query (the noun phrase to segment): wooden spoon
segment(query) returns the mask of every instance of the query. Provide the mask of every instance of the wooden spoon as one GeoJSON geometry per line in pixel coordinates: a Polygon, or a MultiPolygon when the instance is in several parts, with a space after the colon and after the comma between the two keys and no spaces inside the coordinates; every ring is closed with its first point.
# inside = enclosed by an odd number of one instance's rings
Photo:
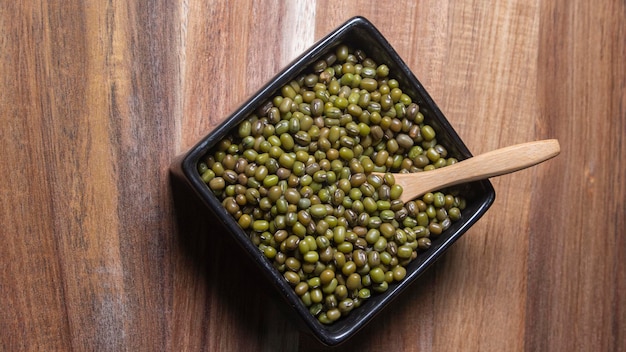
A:
{"type": "Polygon", "coordinates": [[[452,165],[429,171],[413,173],[394,173],[395,182],[403,187],[403,192],[400,198],[403,202],[407,202],[428,192],[454,185],[488,178],[514,172],[540,163],[558,155],[560,151],[559,141],[555,139],[550,139],[519,144],[499,149],[466,159],[452,165]]]}

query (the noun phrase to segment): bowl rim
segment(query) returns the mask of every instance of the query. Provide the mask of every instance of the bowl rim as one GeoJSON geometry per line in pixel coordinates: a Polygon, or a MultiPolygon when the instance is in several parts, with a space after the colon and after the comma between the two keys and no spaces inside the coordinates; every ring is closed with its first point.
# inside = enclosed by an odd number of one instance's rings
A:
{"type": "Polygon", "coordinates": [[[481,189],[481,198],[479,203],[471,214],[465,214],[456,231],[440,242],[436,248],[430,248],[427,256],[410,271],[402,282],[393,285],[371,305],[369,310],[360,313],[351,325],[343,325],[335,329],[336,324],[324,325],[312,316],[286,281],[257,248],[208,188],[197,171],[197,163],[221,138],[286,84],[348,35],[356,31],[366,35],[387,54],[420,96],[422,103],[430,109],[429,114],[439,123],[439,129],[445,131],[455,144],[461,157],[468,158],[472,155],[449,122],[410,69],[376,27],[364,17],[357,16],[350,19],[318,41],[289,64],[236,109],[194,146],[174,161],[171,168],[173,173],[184,180],[202,201],[232,234],[236,241],[269,279],[312,334],[324,344],[331,346],[341,344],[371,321],[379,312],[409,286],[457,240],[482,217],[495,200],[495,191],[489,180],[476,181],[471,184],[481,189]]]}

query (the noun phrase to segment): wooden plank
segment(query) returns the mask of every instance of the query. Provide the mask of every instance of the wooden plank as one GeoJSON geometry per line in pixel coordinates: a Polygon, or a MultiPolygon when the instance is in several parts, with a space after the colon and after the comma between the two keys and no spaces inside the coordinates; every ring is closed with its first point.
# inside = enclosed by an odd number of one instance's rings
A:
{"type": "Polygon", "coordinates": [[[574,349],[579,350],[626,350],[626,302],[624,298],[626,267],[623,260],[626,249],[626,240],[624,236],[626,190],[623,176],[625,148],[622,140],[626,132],[626,65],[623,58],[626,53],[624,43],[626,3],[620,2],[604,2],[593,5],[585,2],[546,2],[542,7],[538,69],[538,103],[543,113],[538,122],[538,132],[556,135],[567,147],[552,169],[533,184],[532,202],[549,211],[536,211],[531,214],[528,274],[528,290],[526,336],[528,350],[574,349]]]}

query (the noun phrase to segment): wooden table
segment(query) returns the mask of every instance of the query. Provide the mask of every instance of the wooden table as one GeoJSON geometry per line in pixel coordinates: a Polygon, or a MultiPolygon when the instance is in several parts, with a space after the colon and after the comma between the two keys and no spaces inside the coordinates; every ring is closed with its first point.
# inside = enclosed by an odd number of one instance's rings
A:
{"type": "Polygon", "coordinates": [[[228,113],[310,45],[353,15],[363,15],[375,24],[414,71],[474,154],[516,143],[558,137],[562,147],[561,155],[543,165],[492,180],[498,196],[492,208],[427,274],[341,349],[359,351],[626,351],[626,343],[626,175],[626,2],[617,0],[462,1],[396,1],[392,3],[356,1],[247,2],[233,1],[69,1],[3,1],[0,7],[0,147],[4,161],[0,173],[1,194],[0,295],[0,350],[93,351],[314,351],[326,349],[313,338],[297,331],[269,298],[273,293],[260,278],[242,279],[252,263],[230,256],[239,250],[204,212],[170,185],[169,164],[224,119],[228,113]]]}

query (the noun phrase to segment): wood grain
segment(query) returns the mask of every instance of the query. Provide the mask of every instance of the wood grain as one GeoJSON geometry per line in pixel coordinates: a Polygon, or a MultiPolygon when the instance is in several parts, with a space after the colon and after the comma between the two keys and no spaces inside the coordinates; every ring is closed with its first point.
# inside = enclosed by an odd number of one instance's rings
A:
{"type": "Polygon", "coordinates": [[[274,293],[258,275],[244,280],[254,263],[230,256],[239,250],[188,192],[169,181],[168,164],[223,120],[233,109],[311,44],[355,14],[365,16],[379,28],[418,77],[474,154],[532,140],[558,138],[562,154],[542,165],[492,180],[498,196],[492,208],[432,269],[341,349],[359,351],[561,351],[626,351],[626,208],[626,143],[626,3],[616,0],[589,2],[580,0],[484,2],[480,1],[396,1],[392,4],[351,0],[232,2],[186,0],[85,2],[71,1],[0,2],[0,146],[5,164],[0,170],[0,234],[0,351],[159,351],[317,351],[330,349],[296,329],[272,297],[274,293]]]}

